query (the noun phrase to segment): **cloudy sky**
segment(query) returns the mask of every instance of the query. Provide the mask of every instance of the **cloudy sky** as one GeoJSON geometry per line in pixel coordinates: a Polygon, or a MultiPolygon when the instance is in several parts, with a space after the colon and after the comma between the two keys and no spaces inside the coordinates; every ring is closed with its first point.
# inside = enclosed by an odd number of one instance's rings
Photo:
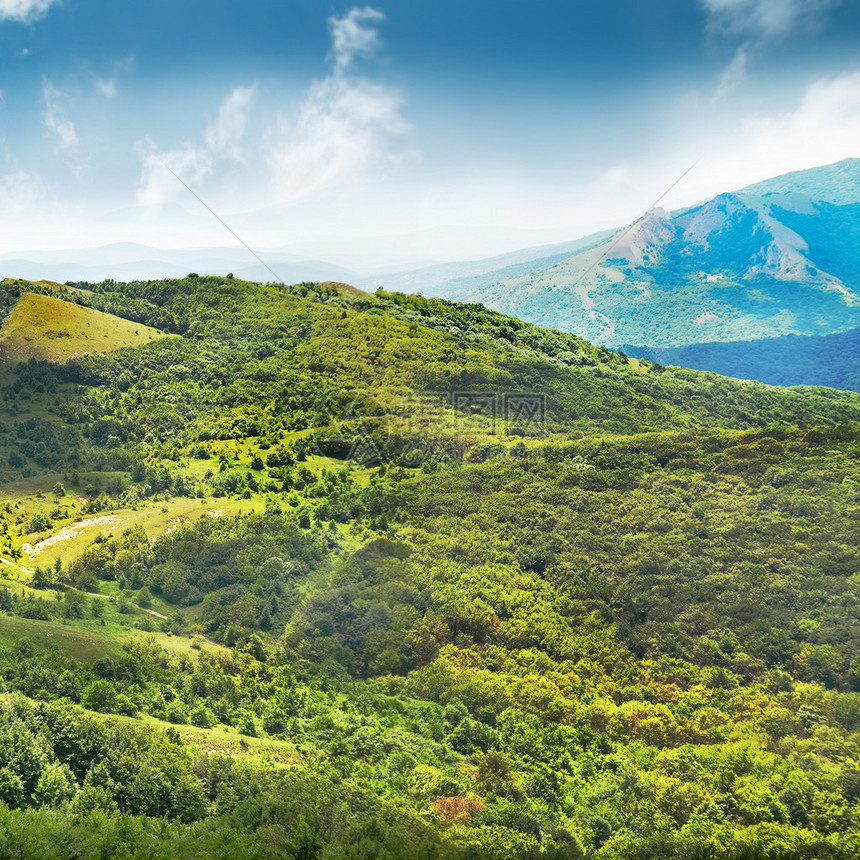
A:
{"type": "Polygon", "coordinates": [[[860,155],[860,4],[855,0],[385,0],[365,7],[320,0],[0,0],[0,252],[136,242],[164,247],[232,245],[236,240],[188,189],[254,248],[284,247],[353,263],[361,254],[433,260],[484,255],[542,242],[570,239],[636,219],[694,164],[661,203],[671,209],[780,173],[860,155]]]}

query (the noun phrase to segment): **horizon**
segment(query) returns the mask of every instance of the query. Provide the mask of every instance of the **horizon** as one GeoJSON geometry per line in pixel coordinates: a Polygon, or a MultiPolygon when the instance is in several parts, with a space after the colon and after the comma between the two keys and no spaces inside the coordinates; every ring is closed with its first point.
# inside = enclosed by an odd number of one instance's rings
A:
{"type": "Polygon", "coordinates": [[[0,4],[0,35],[7,60],[0,107],[5,123],[0,193],[9,222],[0,253],[86,249],[129,243],[165,250],[241,248],[204,205],[251,247],[324,260],[390,260],[392,264],[482,259],[513,250],[567,241],[631,223],[664,194],[663,208],[674,210],[782,174],[857,157],[860,134],[860,67],[851,50],[860,29],[860,10],[848,3],[787,0],[668,0],[644,10],[628,0],[611,5],[549,1],[537,9],[515,2],[470,5],[391,2],[334,7],[310,0],[288,10],[267,0],[250,9],[230,3],[213,13],[196,0],[177,8],[164,0],[108,17],[100,0],[7,0],[0,4]]]}

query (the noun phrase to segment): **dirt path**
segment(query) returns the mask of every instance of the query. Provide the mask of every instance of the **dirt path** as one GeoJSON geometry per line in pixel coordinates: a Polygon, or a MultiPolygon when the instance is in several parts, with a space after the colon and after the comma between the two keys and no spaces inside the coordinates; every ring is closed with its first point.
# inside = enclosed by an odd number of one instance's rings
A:
{"type": "MultiPolygon", "coordinates": [[[[66,583],[61,583],[62,587],[71,590],[93,597],[106,600],[110,600],[110,596],[101,593],[84,591],[66,583]]],[[[161,620],[167,620],[168,616],[155,610],[139,606],[135,604],[135,608],[161,620]]],[[[0,563],[4,563],[21,571],[32,574],[33,570],[27,570],[0,556],[0,563]]],[[[217,647],[224,647],[221,644],[202,636],[203,641],[212,646],[217,647]]]]}
{"type": "MultiPolygon", "coordinates": [[[[135,604],[138,609],[162,620],[167,620],[168,616],[151,609],[146,608],[135,604]]],[[[77,589],[73,586],[67,584],[63,584],[65,588],[78,591],[93,597],[98,597],[104,599],[110,599],[110,596],[99,593],[88,592],[77,589]]],[[[213,646],[222,647],[221,644],[202,636],[203,641],[213,646]]]]}
{"type": "Polygon", "coordinates": [[[4,557],[0,557],[0,562],[9,566],[15,568],[19,571],[32,575],[35,572],[31,569],[20,566],[14,562],[9,560],[4,557]]]}
{"type": "MultiPolygon", "coordinates": [[[[77,591],[83,594],[104,599],[109,600],[110,596],[104,594],[84,591],[66,583],[62,583],[62,586],[67,589],[77,591]]],[[[169,617],[152,609],[145,608],[135,604],[136,608],[162,620],[165,620],[169,617]]]]}
{"type": "Polygon", "coordinates": [[[80,536],[86,528],[114,524],[118,518],[116,514],[109,514],[86,519],[66,526],[54,535],[38,542],[34,545],[27,543],[21,544],[21,549],[30,557],[40,553],[46,548],[80,536]]]}

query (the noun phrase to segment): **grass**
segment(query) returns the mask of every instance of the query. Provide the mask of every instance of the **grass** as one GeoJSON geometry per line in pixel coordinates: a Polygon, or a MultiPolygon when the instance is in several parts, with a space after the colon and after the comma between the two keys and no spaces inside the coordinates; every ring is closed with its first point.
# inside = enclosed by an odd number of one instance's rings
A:
{"type": "Polygon", "coordinates": [[[83,552],[98,535],[119,536],[129,527],[142,526],[148,536],[154,538],[187,522],[194,522],[205,514],[216,515],[261,512],[267,503],[260,495],[249,499],[176,497],[163,501],[148,500],[135,509],[125,509],[117,511],[106,511],[90,516],[83,514],[77,506],[77,497],[64,496],[59,505],[54,497],[48,495],[42,499],[32,497],[20,499],[20,507],[15,507],[15,514],[25,520],[37,512],[44,514],[60,506],[67,515],[50,531],[23,536],[15,541],[19,546],[25,543],[31,548],[19,562],[24,568],[51,566],[59,556],[65,563],[83,552]],[[57,537],[61,539],[40,547],[42,541],[57,537]],[[68,507],[72,498],[74,507],[68,507]]]}
{"type": "Polygon", "coordinates": [[[21,640],[27,640],[36,650],[56,647],[65,654],[79,661],[92,664],[99,658],[120,655],[122,642],[127,640],[130,632],[116,625],[95,628],[93,622],[70,622],[63,625],[62,620],[44,621],[4,614],[0,620],[0,645],[11,647],[21,640]]]}
{"type": "Polygon", "coordinates": [[[60,362],[81,354],[91,352],[106,352],[126,347],[138,346],[166,336],[156,329],[45,295],[24,292],[0,330],[0,371],[8,377],[14,364],[32,359],[60,362]]]}
{"type": "Polygon", "coordinates": [[[258,738],[240,735],[237,730],[223,725],[208,729],[185,724],[173,724],[144,713],[139,717],[117,717],[111,714],[111,718],[129,722],[135,725],[148,725],[163,731],[171,726],[177,730],[184,743],[196,745],[207,752],[230,756],[241,756],[259,760],[269,757],[279,764],[287,766],[296,766],[303,763],[303,758],[294,743],[273,738],[258,738]]]}
{"type": "MultiPolygon", "coordinates": [[[[120,653],[123,643],[144,638],[157,642],[158,646],[171,653],[190,656],[194,661],[202,651],[223,652],[222,646],[210,644],[204,640],[157,631],[143,631],[134,626],[143,611],[138,609],[133,615],[120,615],[109,601],[104,600],[104,626],[99,618],[69,619],[57,618],[47,621],[23,618],[12,614],[0,614],[0,647],[10,647],[24,638],[37,648],[57,647],[68,656],[80,661],[91,663],[100,658],[120,653]]],[[[54,591],[35,591],[18,583],[0,582],[0,587],[7,585],[16,593],[25,592],[28,597],[40,597],[50,604],[55,605],[54,591]]]]}
{"type": "Polygon", "coordinates": [[[346,283],[333,281],[327,281],[322,283],[321,286],[326,287],[331,287],[348,296],[368,297],[373,294],[346,283]]]}

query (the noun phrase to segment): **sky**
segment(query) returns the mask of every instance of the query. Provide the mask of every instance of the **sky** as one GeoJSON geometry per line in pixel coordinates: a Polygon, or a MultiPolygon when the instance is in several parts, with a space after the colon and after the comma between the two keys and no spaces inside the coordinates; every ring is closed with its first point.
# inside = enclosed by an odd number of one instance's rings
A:
{"type": "Polygon", "coordinates": [[[238,245],[237,237],[255,249],[280,248],[361,268],[479,257],[532,245],[567,240],[632,222],[656,202],[672,210],[780,173],[860,156],[860,1],[850,0],[382,0],[365,5],[316,0],[126,0],[0,0],[0,253],[132,242],[166,248],[238,245]]]}

